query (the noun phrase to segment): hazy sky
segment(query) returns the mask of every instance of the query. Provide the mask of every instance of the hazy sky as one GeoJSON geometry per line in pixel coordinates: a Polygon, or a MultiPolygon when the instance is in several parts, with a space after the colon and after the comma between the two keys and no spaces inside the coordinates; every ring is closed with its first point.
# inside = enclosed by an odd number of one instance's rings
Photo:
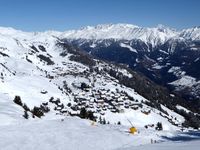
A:
{"type": "Polygon", "coordinates": [[[200,0],[0,0],[0,26],[11,27],[27,31],[33,31],[56,30],[62,31],[70,29],[76,29],[84,26],[91,25],[103,24],[108,23],[129,23],[145,27],[150,27],[157,26],[157,24],[161,24],[169,26],[173,28],[179,29],[196,26],[200,26],[200,0]]]}

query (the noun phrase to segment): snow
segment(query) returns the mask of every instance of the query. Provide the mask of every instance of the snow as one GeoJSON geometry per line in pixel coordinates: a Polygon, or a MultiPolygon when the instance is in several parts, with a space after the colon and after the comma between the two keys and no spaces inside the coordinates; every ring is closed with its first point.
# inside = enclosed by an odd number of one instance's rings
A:
{"type": "Polygon", "coordinates": [[[179,105],[177,105],[176,108],[180,110],[183,110],[188,113],[191,112],[191,111],[179,105]]]}
{"type": "Polygon", "coordinates": [[[169,53],[160,49],[159,51],[164,54],[168,55],[169,53]]]}
{"type": "Polygon", "coordinates": [[[29,149],[30,150],[40,149],[47,150],[69,150],[73,149],[90,150],[119,150],[150,149],[148,150],[160,149],[167,150],[176,148],[178,150],[186,150],[190,149],[197,150],[199,147],[200,142],[198,134],[188,133],[182,133],[176,132],[172,133],[163,131],[154,131],[143,129],[137,129],[140,131],[138,133],[133,135],[128,133],[128,128],[123,126],[115,125],[102,125],[98,124],[92,125],[90,121],[72,117],[65,117],[63,122],[59,117],[52,119],[47,118],[42,120],[35,120],[29,121],[25,120],[14,124],[0,126],[0,147],[4,150],[11,150],[16,149],[25,150],[29,149]],[[178,142],[174,142],[169,140],[178,137],[182,138],[178,142]],[[150,144],[152,140],[158,142],[154,144],[150,144]],[[181,141],[183,138],[188,139],[186,142],[181,141]],[[197,139],[193,141],[189,141],[193,139],[197,139]]]}
{"type": "Polygon", "coordinates": [[[156,63],[151,67],[154,69],[159,69],[157,70],[164,68],[162,67],[165,67],[160,65],[156,63]]]}
{"type": "MultiPolygon", "coordinates": [[[[131,24],[124,24],[120,23],[118,24],[102,24],[95,26],[89,26],[82,28],[78,30],[71,30],[63,32],[54,31],[38,32],[25,32],[11,28],[0,27],[0,36],[4,36],[11,37],[14,39],[19,39],[24,40],[28,39],[30,40],[34,40],[38,39],[38,41],[41,41],[41,36],[43,40],[44,38],[48,36],[57,37],[61,39],[64,38],[75,40],[80,39],[90,40],[94,40],[94,42],[98,40],[106,39],[125,40],[130,40],[137,39],[150,44],[154,47],[157,45],[162,44],[168,40],[174,39],[175,40],[190,39],[195,40],[199,40],[200,38],[200,28],[198,27],[191,28],[178,31],[162,25],[158,25],[157,27],[149,28],[141,27],[131,24]]],[[[95,43],[91,44],[91,48],[95,48],[95,43]]],[[[163,51],[166,55],[167,53],[163,51]]]]}
{"type": "Polygon", "coordinates": [[[122,39],[126,40],[139,39],[145,42],[146,43],[150,43],[154,46],[157,44],[162,43],[171,38],[176,36],[177,34],[177,32],[173,30],[171,30],[167,28],[162,27],[150,28],[144,28],[133,25],[127,24],[105,24],[101,25],[98,25],[95,27],[90,26],[79,30],[73,30],[64,32],[61,36],[62,38],[75,39],[91,39],[95,40],[108,39],[118,39],[118,40],[122,39]]]}
{"type": "Polygon", "coordinates": [[[93,44],[89,46],[92,48],[95,48],[96,46],[96,44],[94,42],[93,44]]]}
{"type": "Polygon", "coordinates": [[[144,145],[135,147],[125,148],[121,148],[117,150],[135,150],[133,149],[142,150],[157,150],[155,149],[164,150],[169,150],[173,149],[180,150],[187,150],[191,149],[193,150],[197,150],[199,149],[200,141],[191,141],[187,142],[172,142],[164,143],[154,144],[144,145]]]}
{"type": "Polygon", "coordinates": [[[182,71],[180,67],[175,66],[171,67],[168,71],[168,73],[172,73],[178,77],[180,78],[181,77],[185,75],[187,73],[184,71],[182,71]]]}
{"type": "MultiPolygon", "coordinates": [[[[35,106],[39,106],[43,100],[44,102],[49,100],[52,94],[57,97],[57,96],[62,95],[61,91],[60,91],[44,77],[33,76],[29,76],[29,77],[26,76],[24,77],[15,78],[3,84],[0,88],[1,92],[8,93],[14,100],[15,95],[20,95],[21,98],[23,102],[25,102],[29,107],[33,108],[35,106]],[[49,92],[46,94],[41,94],[41,92],[44,88],[45,89],[49,92]],[[28,89],[26,88],[29,87],[28,89]]],[[[61,98],[64,99],[64,96],[61,98]]]]}
{"type": "Polygon", "coordinates": [[[192,94],[192,95],[196,95],[199,90],[200,86],[198,85],[200,85],[200,81],[193,77],[186,75],[183,75],[179,76],[179,79],[169,83],[171,85],[175,86],[177,91],[183,90],[185,89],[189,89],[192,94]]]}
{"type": "MultiPolygon", "coordinates": [[[[128,135],[124,131],[120,131],[120,129],[109,126],[107,127],[102,127],[98,125],[96,126],[92,126],[90,121],[86,120],[82,120],[73,118],[66,118],[62,123],[59,119],[53,120],[48,120],[29,122],[24,122],[23,124],[6,126],[1,126],[0,129],[1,133],[0,138],[0,146],[7,150],[19,149],[23,150],[28,149],[32,150],[37,149],[51,150],[84,149],[102,149],[110,149],[117,148],[130,142],[135,138],[128,135]]],[[[142,143],[142,140],[138,142],[142,143]]]]}
{"type": "Polygon", "coordinates": [[[131,51],[137,53],[137,50],[126,44],[122,43],[120,43],[120,46],[124,48],[127,48],[131,51]]]}
{"type": "Polygon", "coordinates": [[[184,75],[186,76],[183,76],[179,79],[168,84],[170,84],[178,86],[186,86],[190,87],[197,83],[195,78],[194,78],[190,76],[184,75]]]}
{"type": "Polygon", "coordinates": [[[196,40],[200,40],[200,28],[199,27],[195,27],[193,28],[185,29],[181,31],[179,36],[187,39],[196,40]]]}
{"type": "MultiPolygon", "coordinates": [[[[3,76],[0,80],[1,85],[0,88],[0,96],[2,100],[0,103],[0,122],[5,125],[12,124],[23,119],[24,110],[19,106],[13,103],[13,100],[16,95],[19,95],[24,103],[31,109],[35,106],[39,106],[44,102],[48,102],[51,97],[58,98],[65,106],[65,109],[73,112],[70,108],[66,107],[67,103],[75,104],[74,99],[74,94],[78,95],[79,97],[87,99],[90,104],[95,98],[91,96],[93,93],[90,88],[89,92],[85,92],[79,89],[74,85],[80,86],[82,82],[92,86],[93,83],[93,89],[102,91],[104,97],[108,97],[108,95],[117,96],[121,99],[120,94],[117,95],[117,90],[125,92],[136,100],[138,104],[142,104],[143,107],[136,110],[129,108],[125,108],[125,102],[130,103],[133,103],[125,96],[121,107],[119,106],[120,113],[114,113],[109,110],[104,111],[100,108],[101,112],[106,114],[102,116],[113,125],[120,121],[122,125],[126,127],[130,125],[127,119],[134,123],[137,128],[144,128],[145,125],[150,124],[155,124],[158,122],[162,122],[164,131],[173,131],[181,129],[173,125],[169,122],[167,118],[160,116],[160,111],[149,107],[141,101],[149,101],[140,95],[133,89],[120,85],[119,81],[110,76],[106,72],[100,75],[94,72],[86,76],[82,73],[90,69],[86,66],[80,63],[72,61],[68,58],[72,55],[68,54],[65,58],[59,55],[63,51],[62,47],[56,45],[58,38],[62,33],[53,31],[32,33],[28,33],[8,28],[9,29],[0,29],[5,31],[0,33],[0,46],[2,51],[10,57],[0,57],[1,62],[0,71],[3,72],[3,76]],[[50,59],[56,63],[53,65],[47,65],[36,56],[40,54],[47,56],[51,55],[50,59]],[[68,87],[72,90],[72,94],[68,93],[67,94],[57,88],[63,86],[63,81],[66,81],[68,87]],[[36,53],[31,53],[32,49],[29,47],[34,46],[40,51],[36,53]],[[45,47],[46,52],[39,50],[39,46],[45,47]],[[55,77],[53,79],[47,78],[47,74],[55,77]],[[145,111],[151,111],[151,113],[147,115],[143,113],[145,111]],[[41,91],[47,91],[47,94],[42,94],[41,91]],[[27,62],[26,58],[32,61],[32,63],[27,62]],[[110,91],[107,94],[106,91],[110,91]]],[[[93,27],[88,27],[81,30],[101,30],[106,33],[111,30],[119,29],[129,31],[129,29],[135,29],[140,30],[138,26],[119,24],[121,25],[113,25],[93,27]]],[[[104,68],[111,69],[115,69],[120,73],[130,78],[133,76],[125,69],[117,68],[113,65],[109,66],[107,63],[100,62],[95,66],[102,72],[104,68]]],[[[176,124],[181,125],[184,121],[183,117],[176,114],[172,111],[166,109],[169,115],[168,117],[173,120],[176,124]],[[176,116],[178,120],[175,120],[170,116],[176,116]]],[[[137,51],[125,43],[121,43],[121,46],[129,49],[129,50],[137,53],[137,51]]],[[[50,118],[55,116],[58,112],[54,111],[54,105],[50,105],[50,114],[53,114],[50,118]]],[[[94,108],[90,109],[97,112],[97,104],[93,104],[94,108]]],[[[101,113],[95,113],[98,118],[101,113]]],[[[90,46],[95,47],[95,42],[90,46]]],[[[163,33],[164,35],[165,31],[158,31],[163,33]]],[[[154,66],[158,68],[163,66],[154,66]]],[[[156,130],[153,127],[152,130],[156,130]]]]}
{"type": "MultiPolygon", "coordinates": [[[[173,81],[167,84],[175,86],[175,90],[178,91],[184,90],[184,89],[188,91],[189,89],[189,93],[190,91],[191,95],[196,96],[198,95],[198,92],[200,88],[200,81],[197,79],[191,76],[187,75],[185,71],[182,71],[180,67],[172,66],[174,67],[171,67],[168,71],[168,73],[173,73],[178,79],[173,81]]],[[[198,62],[198,59],[197,60],[198,62]]]]}
{"type": "Polygon", "coordinates": [[[196,62],[200,60],[200,58],[198,58],[193,61],[196,62]]]}
{"type": "MultiPolygon", "coordinates": [[[[173,131],[177,129],[176,127],[172,126],[169,124],[167,124],[167,120],[162,118],[162,117],[157,115],[153,113],[148,114],[150,115],[143,114],[145,113],[140,113],[140,111],[125,110],[125,112],[117,115],[113,115],[112,113],[106,113],[105,116],[106,120],[108,120],[113,124],[117,124],[116,120],[119,120],[122,124],[126,126],[130,126],[130,122],[127,120],[130,120],[134,126],[138,127],[136,128],[141,128],[148,124],[157,124],[157,120],[160,120],[162,122],[163,126],[163,130],[168,131],[172,130],[173,131]],[[141,119],[142,118],[144,119],[141,119]]],[[[184,120],[183,117],[182,120],[179,121],[182,122],[184,120]]],[[[177,117],[180,118],[180,116],[177,117]]]]}
{"type": "MultiPolygon", "coordinates": [[[[162,141],[162,136],[175,136],[180,129],[169,122],[168,119],[173,120],[176,124],[180,125],[185,121],[183,117],[161,105],[161,106],[170,116],[161,117],[159,110],[147,106],[144,102],[149,101],[133,89],[120,85],[118,80],[103,72],[103,69],[115,69],[120,73],[130,78],[132,77],[128,70],[116,67],[100,61],[96,66],[102,73],[101,75],[94,72],[86,76],[83,72],[88,72],[89,67],[78,62],[71,61],[69,58],[71,54],[69,54],[65,57],[59,56],[63,49],[56,45],[59,37],[67,37],[68,35],[72,38],[79,38],[83,36],[86,38],[107,38],[130,39],[138,37],[146,41],[152,40],[155,35],[162,39],[156,39],[153,43],[165,41],[168,38],[166,34],[172,32],[162,27],[150,29],[151,28],[141,28],[137,26],[124,24],[118,24],[116,25],[100,25],[96,27],[89,27],[76,31],[69,31],[64,33],[53,31],[31,33],[20,31],[10,28],[0,28],[0,50],[9,57],[4,57],[0,55],[0,73],[1,71],[0,82],[0,147],[6,150],[21,149],[19,150],[36,149],[61,149],[122,149],[131,147],[136,148],[141,148],[141,145],[150,144],[151,139],[162,141]],[[109,110],[103,111],[105,113],[104,118],[112,124],[103,126],[98,124],[91,126],[91,121],[82,119],[56,115],[58,112],[54,110],[54,104],[49,105],[51,111],[40,119],[30,117],[26,121],[22,116],[24,113],[24,109],[13,102],[14,96],[19,95],[22,101],[31,109],[35,106],[39,106],[44,102],[48,102],[51,97],[60,99],[61,103],[65,105],[66,110],[73,112],[70,108],[66,107],[67,103],[75,104],[74,99],[75,94],[83,98],[87,99],[89,103],[94,101],[92,89],[87,92],[83,91],[75,86],[80,86],[82,82],[94,87],[93,90],[102,91],[102,96],[106,97],[110,95],[118,97],[123,101],[123,105],[119,107],[121,113],[114,113],[109,110]],[[159,132],[153,127],[148,130],[143,127],[148,124],[155,124],[162,121],[164,131],[159,132]],[[37,57],[40,54],[50,57],[55,63],[54,65],[48,65],[37,57]],[[125,109],[124,103],[129,103],[142,104],[142,108],[135,110],[128,108],[125,109]],[[130,126],[129,119],[139,131],[136,135],[131,135],[127,132],[130,126]],[[65,80],[67,85],[72,91],[72,93],[66,93],[58,88],[63,86],[65,80]],[[137,102],[130,101],[128,97],[122,97],[119,93],[123,91],[135,99],[137,102]],[[39,52],[32,53],[33,49],[30,48],[34,45],[39,52]],[[46,51],[39,51],[39,46],[44,46],[46,51]],[[115,125],[119,120],[122,125],[120,126],[115,125]],[[150,111],[150,114],[146,114],[142,111],[150,111]],[[53,76],[53,79],[48,78],[47,75],[53,76]],[[47,91],[46,95],[41,91],[47,91]],[[64,122],[60,120],[65,117],[64,122]],[[27,57],[32,63],[27,61],[27,57]]],[[[174,82],[174,84],[181,85],[191,85],[197,80],[184,74],[179,67],[173,67],[168,71],[181,76],[179,80],[174,82]]],[[[137,53],[137,51],[125,43],[121,43],[120,46],[127,48],[131,51],[137,53]]],[[[97,111],[97,104],[94,105],[93,111],[97,111]]],[[[100,113],[95,112],[95,116],[99,117],[100,113]]],[[[163,67],[155,64],[155,68],[163,67]]],[[[96,47],[95,42],[90,47],[96,47]]],[[[180,105],[176,107],[183,109],[180,105]]],[[[174,36],[174,32],[171,36],[174,36]]],[[[149,147],[149,145],[143,147],[149,147]]]]}
{"type": "MultiPolygon", "coordinates": [[[[7,35],[4,31],[0,40],[0,47],[4,47],[3,52],[10,57],[0,57],[1,62],[0,69],[3,73],[3,77],[0,81],[1,84],[0,89],[0,96],[4,99],[0,103],[0,105],[5,106],[2,110],[0,120],[4,124],[8,124],[23,119],[24,110],[20,107],[14,104],[13,100],[16,95],[20,96],[23,103],[24,103],[31,109],[35,106],[39,106],[44,102],[48,102],[51,97],[58,98],[66,106],[69,102],[74,104],[74,96],[68,93],[67,95],[62,91],[57,88],[63,86],[63,81],[66,81],[67,85],[72,91],[73,94],[77,93],[78,96],[94,101],[91,90],[88,92],[84,92],[73,85],[81,85],[82,82],[86,83],[91,86],[92,82],[94,86],[93,89],[102,91],[102,93],[111,90],[107,94],[117,93],[116,89],[127,92],[131,96],[140,103],[147,100],[132,89],[126,87],[119,84],[117,80],[105,73],[101,75],[94,73],[87,76],[82,75],[84,71],[89,70],[88,66],[86,66],[80,63],[69,60],[70,54],[65,57],[60,56],[60,53],[64,50],[60,47],[56,46],[57,38],[50,35],[53,34],[60,34],[55,32],[33,33],[25,33],[21,31],[13,31],[13,29],[7,29],[10,30],[7,35]],[[40,54],[47,56],[51,55],[50,59],[56,63],[53,65],[47,65],[36,56],[40,54]],[[31,53],[32,49],[30,48],[33,44],[37,48],[39,52],[35,53],[31,53]],[[46,51],[40,51],[38,47],[41,45],[45,47],[46,51]],[[46,78],[47,74],[54,76],[54,79],[46,78]],[[27,57],[33,62],[31,63],[26,60],[27,57]],[[47,94],[42,94],[42,91],[47,91],[47,94]],[[12,112],[12,116],[8,114],[12,112]]],[[[179,129],[169,123],[167,119],[160,116],[158,111],[153,111],[148,116],[141,112],[149,109],[144,103],[143,108],[139,108],[137,111],[130,109],[125,110],[124,105],[125,101],[130,102],[126,97],[119,109],[125,112],[123,113],[114,113],[109,110],[102,112],[105,113],[104,117],[113,124],[114,124],[120,121],[122,125],[128,126],[127,118],[131,121],[135,123],[136,127],[143,127],[147,124],[155,124],[158,122],[162,122],[165,130],[177,130],[179,129]],[[141,118],[147,118],[144,120],[141,118]]],[[[133,76],[125,69],[117,68],[114,65],[108,66],[108,64],[101,62],[96,66],[99,70],[103,70],[104,68],[115,69],[120,73],[130,78],[133,76]]],[[[50,113],[55,114],[54,107],[52,104],[50,113]]],[[[181,121],[176,123],[180,124],[185,121],[178,117],[181,121]]],[[[95,103],[93,110],[97,110],[97,106],[95,103]]],[[[66,107],[65,109],[72,111],[70,108],[66,107]]],[[[129,28],[133,26],[125,26],[129,28]]],[[[96,116],[100,116],[98,112],[96,116]]],[[[97,28],[103,28],[102,26],[97,28]]],[[[103,95],[107,97],[109,95],[103,95]]]]}

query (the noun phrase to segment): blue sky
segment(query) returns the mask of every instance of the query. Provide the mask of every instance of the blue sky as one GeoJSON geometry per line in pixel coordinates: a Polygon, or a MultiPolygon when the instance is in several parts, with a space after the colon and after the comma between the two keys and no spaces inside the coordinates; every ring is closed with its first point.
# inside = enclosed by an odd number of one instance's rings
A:
{"type": "Polygon", "coordinates": [[[152,27],[161,24],[169,26],[175,28],[179,29],[196,26],[200,26],[200,0],[0,0],[0,26],[11,27],[27,31],[33,31],[56,30],[62,31],[70,29],[76,29],[84,26],[91,25],[103,24],[108,23],[129,23],[145,27],[152,27]]]}

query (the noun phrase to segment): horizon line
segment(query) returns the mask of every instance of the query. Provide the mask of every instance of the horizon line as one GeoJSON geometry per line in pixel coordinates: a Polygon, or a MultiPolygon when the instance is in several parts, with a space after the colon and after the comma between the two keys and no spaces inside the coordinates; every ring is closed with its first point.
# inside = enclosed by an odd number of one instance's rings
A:
{"type": "Polygon", "coordinates": [[[53,28],[51,30],[51,28],[43,30],[35,30],[37,31],[31,30],[25,30],[17,27],[7,26],[1,26],[0,24],[0,28],[5,28],[18,31],[27,32],[29,33],[46,32],[52,31],[57,32],[63,32],[75,30],[79,30],[89,27],[94,27],[106,25],[132,25],[139,28],[159,28],[157,27],[162,26],[168,28],[172,30],[180,31],[185,29],[196,28],[200,28],[200,25],[196,25],[191,27],[183,28],[180,29],[168,26],[169,25],[160,24],[160,23],[156,25],[152,26],[141,26],[131,23],[99,23],[101,24],[85,25],[85,26],[83,25],[79,27],[77,27],[66,29],[68,28],[61,30],[53,28]]]}

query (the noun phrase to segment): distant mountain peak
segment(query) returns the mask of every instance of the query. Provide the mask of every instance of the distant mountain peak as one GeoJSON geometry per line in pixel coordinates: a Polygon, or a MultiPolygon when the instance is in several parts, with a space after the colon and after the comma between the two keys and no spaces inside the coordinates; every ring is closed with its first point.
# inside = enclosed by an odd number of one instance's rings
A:
{"type": "Polygon", "coordinates": [[[118,28],[140,28],[138,26],[131,24],[120,23],[116,24],[111,23],[107,24],[99,24],[95,26],[87,26],[80,29],[83,30],[88,30],[92,29],[99,30],[105,29],[118,28]]]}
{"type": "Polygon", "coordinates": [[[166,26],[162,24],[158,24],[156,28],[161,32],[170,32],[168,31],[172,32],[170,31],[176,32],[176,29],[166,26]]]}
{"type": "Polygon", "coordinates": [[[162,43],[171,38],[175,36],[176,36],[176,31],[172,30],[169,28],[162,25],[161,26],[160,24],[158,28],[146,28],[135,26],[137,25],[118,23],[120,24],[102,24],[95,26],[88,26],[79,30],[65,31],[61,36],[62,38],[73,39],[77,39],[96,40],[110,39],[123,40],[131,40],[135,39],[144,41],[146,43],[151,43],[153,46],[161,42],[163,42],[162,43]]]}
{"type": "Polygon", "coordinates": [[[111,24],[101,24],[94,26],[87,26],[77,30],[70,30],[63,32],[52,31],[40,32],[25,32],[11,28],[0,27],[0,34],[1,34],[13,37],[19,37],[24,38],[28,36],[36,35],[40,34],[47,35],[52,35],[61,38],[67,39],[71,39],[98,40],[113,39],[118,40],[140,40],[147,44],[148,43],[149,43],[154,47],[158,45],[158,44],[162,44],[171,39],[182,39],[189,40],[187,39],[199,40],[200,38],[200,27],[196,27],[185,29],[180,31],[176,31],[176,30],[161,24],[159,24],[155,27],[150,28],[146,27],[140,27],[136,25],[123,23],[114,24],[110,23],[111,24]]]}

